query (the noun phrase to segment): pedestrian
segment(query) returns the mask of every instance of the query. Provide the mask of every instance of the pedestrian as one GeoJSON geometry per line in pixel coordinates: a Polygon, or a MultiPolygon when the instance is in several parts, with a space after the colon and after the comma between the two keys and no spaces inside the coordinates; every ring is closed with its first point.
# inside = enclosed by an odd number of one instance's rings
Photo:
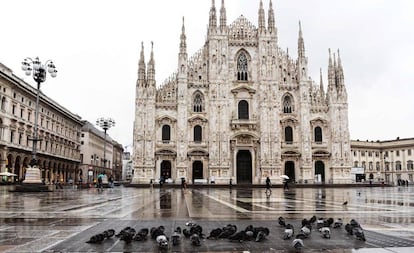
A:
{"type": "Polygon", "coordinates": [[[230,178],[229,183],[229,187],[231,190],[232,186],[232,178],[230,178]]]}
{"type": "Polygon", "coordinates": [[[114,179],[112,175],[113,174],[111,174],[108,180],[109,182],[110,189],[111,188],[115,187],[114,186],[114,179]]]}
{"type": "Polygon", "coordinates": [[[161,174],[161,176],[159,180],[159,185],[161,189],[162,187],[164,182],[164,178],[161,174]]]}
{"type": "Polygon", "coordinates": [[[272,192],[270,188],[271,188],[271,182],[269,177],[267,177],[265,182],[266,184],[266,195],[269,191],[270,194],[272,192]]]}
{"type": "Polygon", "coordinates": [[[284,182],[284,190],[289,190],[288,181],[288,179],[284,179],[283,184],[284,182]]]}
{"type": "Polygon", "coordinates": [[[186,181],[184,177],[182,177],[181,180],[181,189],[186,189],[187,187],[186,181]]]}
{"type": "Polygon", "coordinates": [[[98,178],[98,191],[103,191],[103,179],[104,175],[103,174],[99,174],[97,180],[98,178]]]}

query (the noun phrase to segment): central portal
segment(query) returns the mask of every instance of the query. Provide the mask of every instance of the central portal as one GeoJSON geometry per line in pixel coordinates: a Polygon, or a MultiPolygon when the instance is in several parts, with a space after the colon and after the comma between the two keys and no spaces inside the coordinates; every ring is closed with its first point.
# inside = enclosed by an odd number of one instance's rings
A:
{"type": "Polygon", "coordinates": [[[246,150],[239,150],[237,154],[237,172],[236,170],[237,176],[237,184],[252,184],[252,157],[250,151],[246,150]]]}

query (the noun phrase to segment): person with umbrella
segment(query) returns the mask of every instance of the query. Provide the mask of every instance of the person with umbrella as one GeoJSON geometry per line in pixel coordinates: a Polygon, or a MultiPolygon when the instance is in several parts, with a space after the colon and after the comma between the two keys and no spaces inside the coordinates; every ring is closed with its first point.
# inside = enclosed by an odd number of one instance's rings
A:
{"type": "Polygon", "coordinates": [[[284,189],[285,190],[289,190],[288,181],[289,183],[289,177],[286,175],[282,175],[281,178],[283,179],[284,189]]]}
{"type": "Polygon", "coordinates": [[[104,175],[101,173],[100,173],[97,178],[98,182],[98,191],[101,190],[103,191],[103,179],[104,175]]]}

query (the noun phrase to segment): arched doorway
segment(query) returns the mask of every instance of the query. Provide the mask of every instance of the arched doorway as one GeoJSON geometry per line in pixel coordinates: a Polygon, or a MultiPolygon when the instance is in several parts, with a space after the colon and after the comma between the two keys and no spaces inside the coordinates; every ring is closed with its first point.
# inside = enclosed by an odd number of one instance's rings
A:
{"type": "Polygon", "coordinates": [[[192,181],[194,184],[194,180],[197,179],[203,179],[203,165],[201,161],[195,161],[193,162],[192,175],[192,181]]]}
{"type": "Polygon", "coordinates": [[[295,166],[293,161],[287,161],[285,164],[285,176],[286,174],[289,178],[290,183],[291,182],[295,182],[295,166]]]}
{"type": "Polygon", "coordinates": [[[21,178],[22,177],[22,173],[24,175],[25,172],[23,171],[21,171],[21,157],[19,156],[17,156],[15,160],[14,168],[14,172],[13,173],[18,175],[17,178],[21,178]]]}
{"type": "Polygon", "coordinates": [[[171,178],[171,162],[169,161],[165,161],[165,160],[161,162],[161,166],[160,175],[161,176],[165,179],[171,178]]]}
{"type": "Polygon", "coordinates": [[[318,183],[325,183],[325,167],[323,162],[321,161],[316,161],[315,164],[315,182],[318,183]]]}
{"type": "Polygon", "coordinates": [[[237,184],[251,184],[252,182],[252,159],[250,151],[246,150],[239,150],[237,154],[237,172],[236,170],[237,176],[237,184]]]}

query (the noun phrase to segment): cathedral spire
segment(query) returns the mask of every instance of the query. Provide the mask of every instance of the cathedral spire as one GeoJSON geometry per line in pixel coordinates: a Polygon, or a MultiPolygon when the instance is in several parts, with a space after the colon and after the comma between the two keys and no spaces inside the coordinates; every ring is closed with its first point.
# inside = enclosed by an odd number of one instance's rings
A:
{"type": "Polygon", "coordinates": [[[146,75],[146,69],[144,55],[144,45],[142,41],[141,43],[141,50],[139,63],[138,70],[138,85],[143,86],[145,85],[146,75]]]}
{"type": "Polygon", "coordinates": [[[155,86],[155,65],[153,49],[153,43],[151,40],[151,50],[150,59],[148,63],[147,74],[147,85],[150,86],[155,86]]]}
{"type": "Polygon", "coordinates": [[[332,63],[331,51],[329,48],[329,56],[328,73],[328,87],[331,88],[332,88],[335,83],[335,71],[334,67],[332,63]]]}
{"type": "Polygon", "coordinates": [[[222,0],[220,12],[220,30],[224,30],[226,26],[226,20],[227,22],[226,15],[226,11],[225,7],[224,0],[222,0]]]}
{"type": "Polygon", "coordinates": [[[215,29],[217,26],[217,18],[216,13],[215,2],[216,1],[212,0],[212,5],[210,9],[209,20],[209,28],[211,29],[215,29]]]}
{"type": "Polygon", "coordinates": [[[182,25],[182,32],[180,36],[180,54],[186,55],[187,48],[186,43],[185,27],[184,22],[184,17],[183,15],[182,22],[183,22],[182,25]]]}
{"type": "Polygon", "coordinates": [[[262,0],[260,0],[260,5],[258,13],[259,16],[258,20],[258,24],[259,32],[265,31],[265,15],[263,7],[263,3],[262,0]]]}
{"type": "Polygon", "coordinates": [[[339,49],[337,50],[338,58],[338,75],[339,83],[340,85],[344,85],[344,78],[342,65],[340,55],[339,49]]]}
{"type": "Polygon", "coordinates": [[[324,92],[323,81],[322,70],[320,67],[320,91],[321,97],[324,97],[324,92]]]}
{"type": "Polygon", "coordinates": [[[305,57],[305,49],[303,36],[301,27],[301,23],[299,20],[299,29],[298,46],[298,58],[300,59],[305,57]]]}
{"type": "Polygon", "coordinates": [[[272,1],[270,0],[269,4],[268,17],[268,29],[270,33],[271,31],[271,33],[275,31],[275,21],[274,12],[272,4],[272,1]]]}

